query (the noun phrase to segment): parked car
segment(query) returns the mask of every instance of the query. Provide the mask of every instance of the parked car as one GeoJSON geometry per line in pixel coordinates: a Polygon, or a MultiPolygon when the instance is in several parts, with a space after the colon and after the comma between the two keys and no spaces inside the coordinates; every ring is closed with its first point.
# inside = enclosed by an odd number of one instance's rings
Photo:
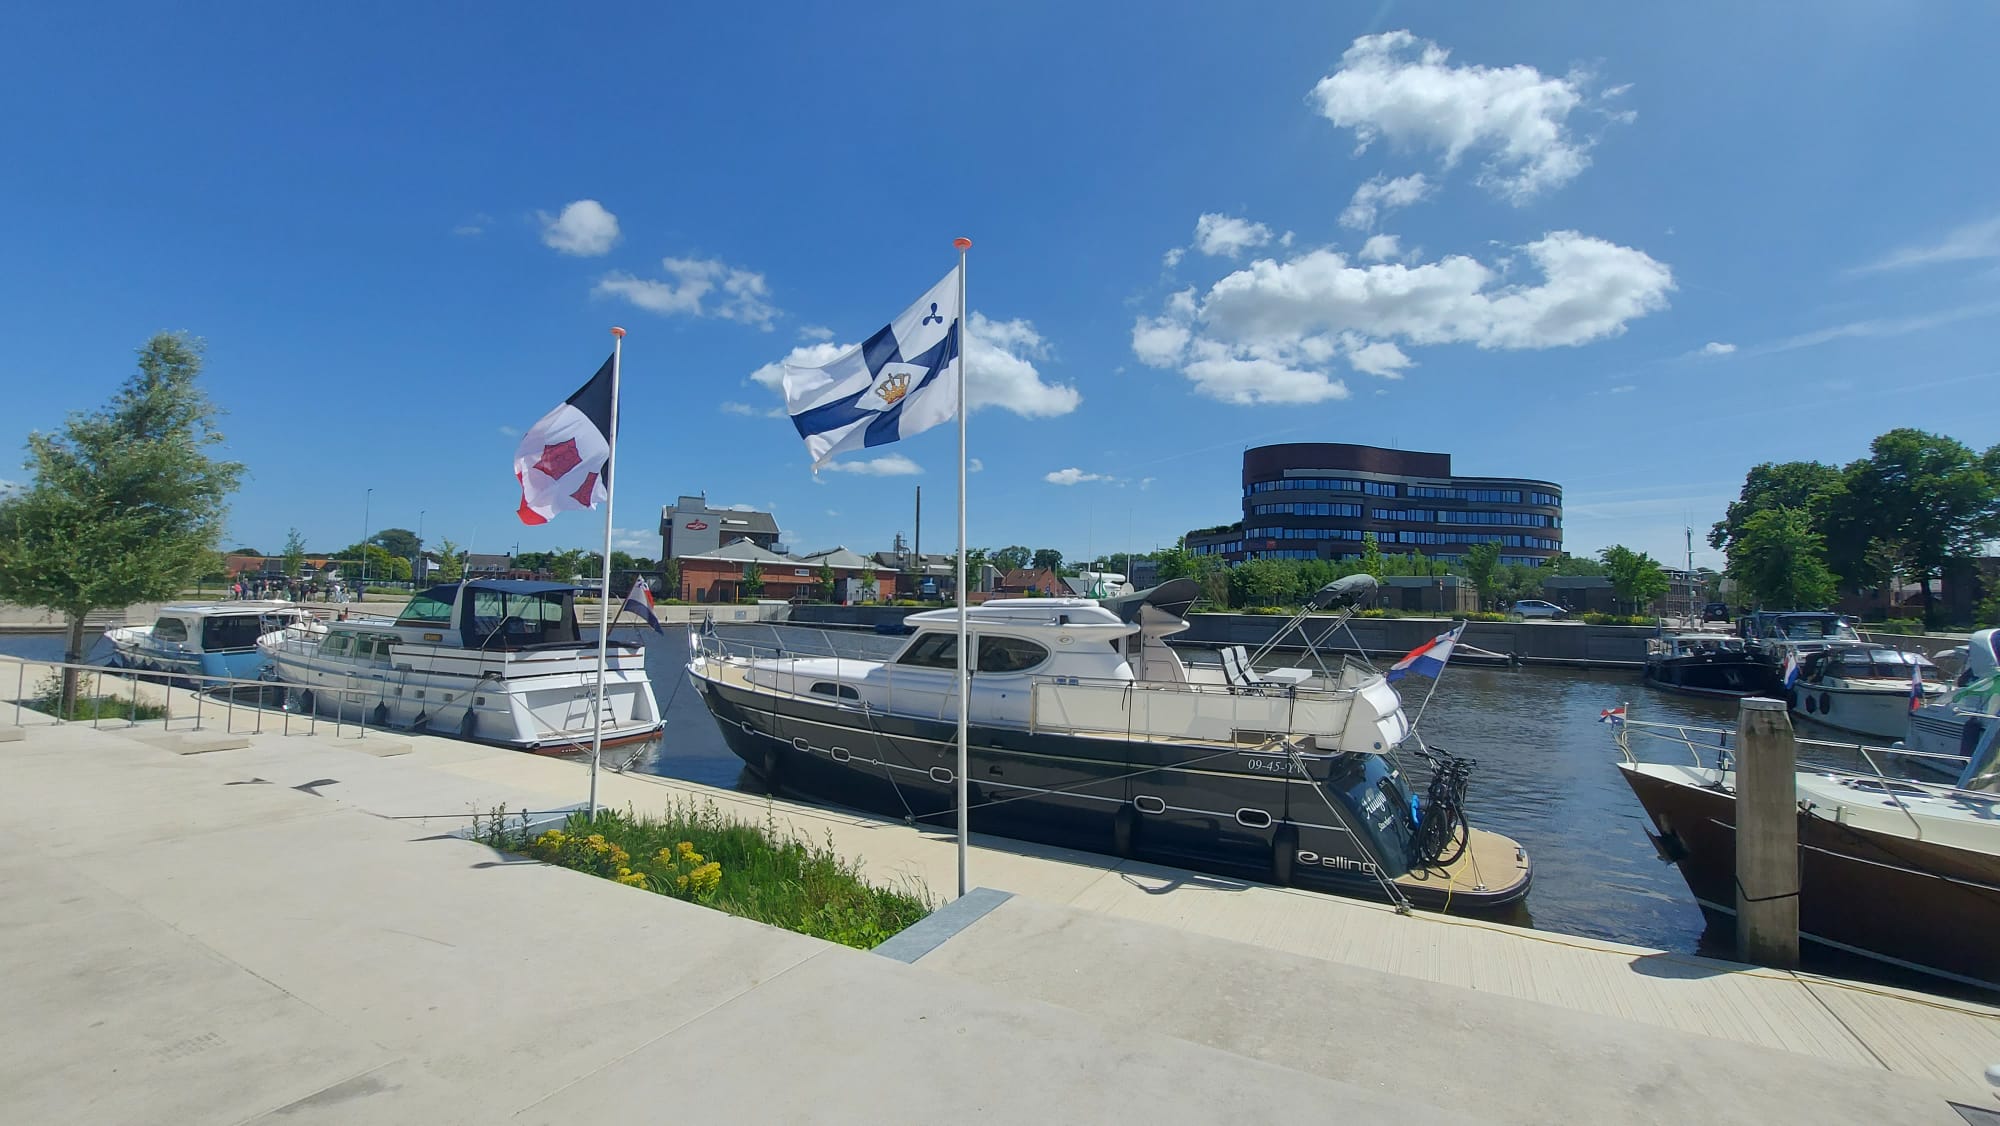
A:
{"type": "Polygon", "coordinates": [[[1710,602],[1704,606],[1702,617],[1703,622],[1721,621],[1726,622],[1731,620],[1730,608],[1723,602],[1710,602]]]}
{"type": "Polygon", "coordinates": [[[1510,609],[1512,613],[1524,619],[1561,619],[1567,617],[1568,611],[1562,607],[1546,601],[1533,599],[1515,601],[1510,609]]]}

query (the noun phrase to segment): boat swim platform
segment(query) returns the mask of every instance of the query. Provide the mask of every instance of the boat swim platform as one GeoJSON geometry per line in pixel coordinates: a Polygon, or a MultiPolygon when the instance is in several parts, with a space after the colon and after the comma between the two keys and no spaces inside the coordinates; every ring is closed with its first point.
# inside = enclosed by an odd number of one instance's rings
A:
{"type": "MultiPolygon", "coordinates": [[[[1354,989],[1410,1002],[1394,1011],[1436,1023],[1412,1026],[1399,1051],[1450,1054],[1467,1027],[1585,1028],[1596,1043],[1636,1043],[1660,1034],[1687,1051],[1704,1044],[1765,1066],[1824,1066],[1889,1089],[1922,1089],[1989,1106],[1982,1072],[2000,1058],[2000,1010],[1971,1002],[1423,912],[1404,917],[1381,905],[979,836],[969,859],[973,882],[1014,897],[916,962],[1011,991],[1048,994],[1051,1003],[1090,1008],[1103,1018],[1157,1022],[1177,1036],[1239,1052],[1256,1025],[1274,1046],[1330,1067],[1353,1065],[1358,1026],[1341,1014],[1387,1003],[1352,995],[1354,989]],[[1304,1001],[1323,1004],[1318,1020],[1274,1027],[1262,1008],[1283,1011],[1304,1001]],[[1178,1007],[1169,1002],[1196,982],[1207,1000],[1178,1007]],[[1160,978],[1172,964],[1182,967],[1178,985],[1160,978]]],[[[246,747],[182,757],[134,739],[161,733],[158,721],[129,728],[59,725],[29,711],[22,740],[0,747],[0,763],[58,740],[82,750],[101,745],[141,756],[151,770],[221,772],[228,785],[298,791],[390,821],[409,839],[437,838],[465,828],[472,813],[561,811],[581,803],[588,784],[583,764],[444,739],[395,733],[408,752],[378,758],[348,728],[345,735],[251,734],[246,747]]],[[[830,842],[877,881],[915,880],[945,897],[955,885],[955,851],[950,834],[842,810],[825,809],[667,779],[605,772],[600,779],[601,802],[642,812],[678,802],[712,803],[731,816],[830,842]]],[[[1676,1083],[1700,1086],[1710,1080],[1661,1059],[1596,1064],[1638,1067],[1627,1079],[1642,1086],[1655,1063],[1676,1083]]],[[[1507,1068],[1533,1073],[1538,1056],[1512,1054],[1507,1068]]],[[[67,798],[82,816],[97,810],[84,791],[67,798]]]]}
{"type": "MultiPolygon", "coordinates": [[[[549,817],[583,800],[583,764],[398,731],[409,752],[377,757],[353,734],[249,734],[246,747],[189,755],[151,746],[161,724],[56,724],[29,712],[22,739],[0,748],[0,941],[55,984],[30,983],[30,1000],[61,1000],[49,990],[97,990],[61,1004],[75,1035],[37,1025],[0,1056],[0,1087],[33,1097],[130,1101],[131,1114],[59,1114],[39,1118],[121,1123],[163,1113],[155,1072],[182,1059],[273,1051],[285,1062],[235,1061],[240,1084],[204,1077],[201,1098],[258,1098],[290,1068],[331,1068],[326,1101],[364,1096],[345,1120],[467,1120],[529,1083],[549,1089],[519,1112],[524,1120],[563,1120],[581,1108],[659,1109],[661,1098],[763,1098],[756,1070],[731,1082],[683,1068],[740,1069],[784,1029],[816,1103],[780,1084],[763,1116],[864,1119],[840,1100],[911,1096],[909,1071],[866,1074],[869,1052],[829,1044],[872,1035],[938,1085],[986,1073],[986,1107],[1000,1120],[1091,1118],[1199,1122],[1242,1112],[1366,1120],[1711,1122],[1962,1122],[1945,1100],[1990,1107],[1981,1068],[2000,1057],[2000,1012],[1976,1004],[1439,916],[982,837],[971,854],[973,880],[1007,897],[904,963],[872,957],[898,975],[857,985],[847,950],[583,876],[501,857],[460,839],[471,814],[497,808],[549,817]],[[161,939],[211,944],[202,966],[237,964],[329,1019],[369,1032],[355,1059],[240,1027],[191,1033],[208,1015],[208,991],[170,1005],[147,991],[215,987],[163,972],[128,981],[115,960],[165,958],[156,945],[99,933],[137,915],[173,926],[161,939]],[[751,1002],[716,1002],[713,983],[746,961],[749,999],[773,983],[785,1004],[713,1045],[704,1015],[751,1002]],[[119,1053],[131,1067],[93,1082],[42,1081],[41,1074],[96,1074],[104,1036],[140,1035],[158,1051],[119,1053]],[[68,920],[105,985],[61,965],[73,946],[53,933],[68,920]],[[1107,1102],[1025,1106],[1053,1089],[1073,1097],[1145,1080],[1107,1102]],[[1029,1052],[1037,1084],[989,1068],[993,1052],[1029,1052]],[[1209,1052],[1136,1077],[1131,1068],[1172,1049],[1160,1039],[1209,1052]],[[421,1095],[422,1114],[382,1115],[367,1098],[421,1095]],[[580,1045],[561,1035],[536,1004],[567,1004],[580,1045]],[[521,1038],[535,1046],[503,1068],[479,1055],[521,1038]],[[133,1016],[84,1031],[91,1001],[133,1016]],[[446,1097],[425,1084],[477,1075],[478,1089],[446,1097]],[[95,1047],[63,1071],[47,1058],[71,1042],[95,1047]],[[575,950],[623,952],[637,959],[596,967],[575,950]],[[104,894],[132,895],[132,906],[97,904],[104,894]],[[1056,1009],[1087,1021],[1052,1029],[1056,1009]],[[469,1023],[465,1006],[499,1006],[469,1023]],[[385,1048],[411,1057],[370,1063],[385,1048]],[[587,1078],[555,1078],[574,1063],[587,1078]]],[[[599,778],[603,804],[645,812],[689,801],[830,843],[877,880],[919,880],[941,893],[955,886],[952,837],[894,822],[681,782],[607,772],[599,778]]]]}

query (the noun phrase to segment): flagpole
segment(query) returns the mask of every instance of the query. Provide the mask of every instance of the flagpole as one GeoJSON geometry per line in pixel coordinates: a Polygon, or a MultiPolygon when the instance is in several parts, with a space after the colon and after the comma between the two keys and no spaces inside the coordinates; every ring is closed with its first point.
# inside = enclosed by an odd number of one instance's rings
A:
{"type": "Polygon", "coordinates": [[[594,818],[598,810],[598,779],[602,751],[608,644],[612,618],[609,601],[611,588],[611,556],[613,532],[613,494],[618,423],[620,366],[624,328],[614,327],[610,330],[614,338],[610,416],[610,431],[607,435],[607,461],[602,481],[605,492],[604,534],[600,570],[600,627],[592,752],[589,787],[588,815],[594,818]]]}
{"type": "Polygon", "coordinates": [[[959,271],[957,395],[958,407],[958,545],[956,565],[958,698],[956,787],[958,896],[963,898],[968,892],[967,859],[969,833],[968,786],[969,761],[967,715],[972,654],[968,650],[966,539],[967,535],[967,412],[966,374],[969,337],[966,294],[967,252],[972,244],[969,238],[957,237],[952,244],[960,253],[959,271]]]}
{"type": "MultiPolygon", "coordinates": [[[[1420,721],[1441,679],[1445,669],[1440,667],[1437,676],[1431,678],[1431,685],[1419,707],[1417,714],[1411,721],[1411,729],[1414,730],[1420,721]]],[[[1458,640],[1467,622],[1462,620],[1453,630],[1453,644],[1452,649],[1454,653],[1458,640]]],[[[1447,663],[1451,654],[1447,653],[1446,657],[1447,663]]]]}

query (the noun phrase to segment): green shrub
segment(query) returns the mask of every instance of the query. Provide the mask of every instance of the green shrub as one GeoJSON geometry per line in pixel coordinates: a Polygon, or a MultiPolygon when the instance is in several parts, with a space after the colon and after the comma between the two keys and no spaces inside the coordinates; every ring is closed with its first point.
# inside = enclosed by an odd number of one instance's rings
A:
{"type": "Polygon", "coordinates": [[[1922,619],[1887,619],[1882,621],[1861,623],[1856,628],[1862,633],[1881,633],[1903,635],[1923,635],[1926,631],[1922,619]]]}
{"type": "Polygon", "coordinates": [[[68,721],[85,721],[105,719],[125,719],[141,721],[161,718],[166,715],[166,708],[141,701],[135,706],[129,694],[122,697],[114,693],[96,696],[83,695],[84,689],[89,686],[91,673],[80,673],[79,693],[69,714],[61,714],[61,673],[55,672],[42,682],[28,705],[38,711],[68,721]]]}
{"type": "Polygon", "coordinates": [[[1654,626],[1659,622],[1652,616],[1615,614],[1595,612],[1587,612],[1579,616],[1585,624],[1602,625],[1654,626]]]}

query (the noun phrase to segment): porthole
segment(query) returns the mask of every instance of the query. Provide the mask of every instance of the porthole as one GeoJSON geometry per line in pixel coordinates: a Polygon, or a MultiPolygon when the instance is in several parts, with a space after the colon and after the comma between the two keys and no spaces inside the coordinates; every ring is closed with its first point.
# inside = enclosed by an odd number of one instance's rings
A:
{"type": "Polygon", "coordinates": [[[951,784],[955,779],[955,774],[951,768],[940,766],[930,768],[929,775],[933,781],[943,784],[951,784]]]}
{"type": "Polygon", "coordinates": [[[1238,823],[1243,826],[1255,829],[1269,828],[1273,823],[1272,815],[1265,810],[1247,807],[1238,810],[1235,815],[1238,823]]]}
{"type": "Polygon", "coordinates": [[[1141,813],[1152,815],[1163,814],[1167,808],[1164,799],[1149,795],[1139,795],[1132,799],[1133,806],[1141,813]]]}
{"type": "Polygon", "coordinates": [[[845,748],[835,746],[830,749],[829,754],[833,761],[838,762],[848,762],[852,758],[851,753],[845,748]]]}

